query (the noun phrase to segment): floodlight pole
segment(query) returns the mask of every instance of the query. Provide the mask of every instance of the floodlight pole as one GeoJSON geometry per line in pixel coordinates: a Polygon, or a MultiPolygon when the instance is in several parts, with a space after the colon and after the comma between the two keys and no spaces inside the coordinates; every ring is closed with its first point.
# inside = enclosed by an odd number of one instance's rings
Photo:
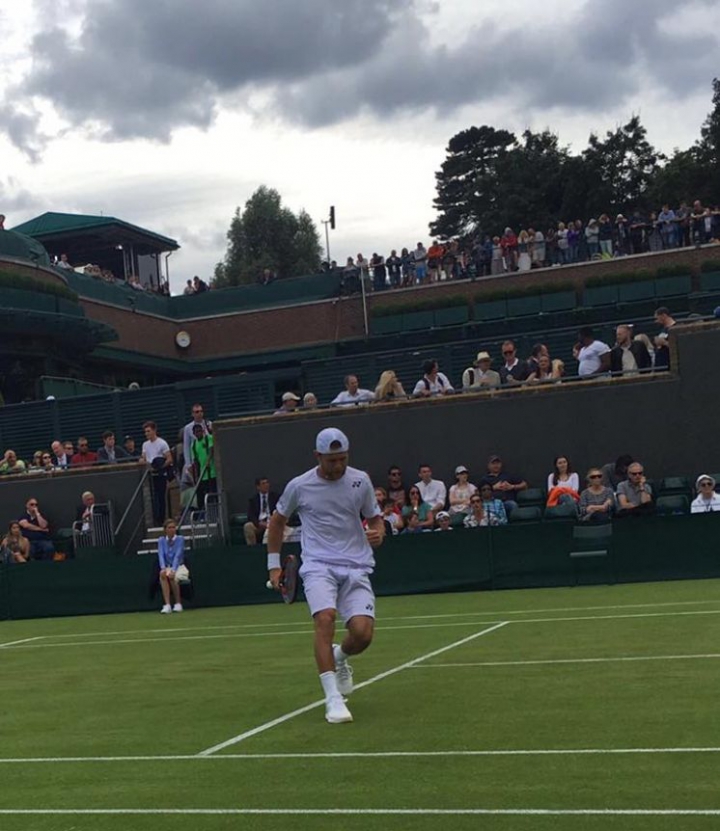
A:
{"type": "Polygon", "coordinates": [[[331,261],[329,242],[329,232],[328,227],[330,224],[330,219],[326,220],[322,220],[322,224],[325,226],[326,246],[326,254],[328,266],[329,268],[331,261]]]}

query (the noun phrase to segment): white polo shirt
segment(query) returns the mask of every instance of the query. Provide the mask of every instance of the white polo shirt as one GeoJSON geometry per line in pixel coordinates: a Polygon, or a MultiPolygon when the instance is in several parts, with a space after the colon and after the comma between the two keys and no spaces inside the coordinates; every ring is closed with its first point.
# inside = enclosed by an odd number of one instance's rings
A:
{"type": "Polygon", "coordinates": [[[301,537],[302,559],[304,563],[319,562],[363,569],[370,572],[375,564],[372,548],[368,542],[361,521],[361,516],[367,519],[381,514],[370,479],[366,473],[350,466],[339,480],[326,480],[319,475],[318,468],[314,468],[289,481],[276,506],[277,512],[287,518],[297,510],[301,520],[301,537]]]}
{"type": "Polygon", "coordinates": [[[579,361],[578,374],[581,378],[597,373],[601,366],[601,357],[611,351],[608,345],[598,340],[595,340],[587,346],[581,348],[578,354],[578,363],[579,361]]]}
{"type": "Polygon", "coordinates": [[[445,506],[447,494],[446,486],[442,481],[432,479],[427,484],[421,480],[415,484],[421,494],[423,501],[429,504],[434,510],[437,505],[445,506]]]}
{"type": "Polygon", "coordinates": [[[359,388],[354,395],[347,390],[343,390],[332,400],[331,405],[336,406],[347,407],[357,405],[367,404],[371,402],[375,399],[374,393],[369,390],[359,388]]]}

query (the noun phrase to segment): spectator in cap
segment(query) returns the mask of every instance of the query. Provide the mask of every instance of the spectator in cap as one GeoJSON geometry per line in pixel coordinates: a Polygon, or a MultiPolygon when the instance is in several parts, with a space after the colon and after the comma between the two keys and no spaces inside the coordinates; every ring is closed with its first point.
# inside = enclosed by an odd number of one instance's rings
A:
{"type": "Polygon", "coordinates": [[[515,497],[516,493],[527,488],[527,483],[523,478],[504,472],[502,458],[494,454],[488,458],[487,472],[480,481],[480,486],[487,484],[491,486],[495,497],[503,502],[506,512],[510,513],[518,507],[515,497]]]}
{"type": "Polygon", "coordinates": [[[446,511],[440,511],[436,516],[437,527],[433,531],[452,531],[453,529],[451,526],[451,518],[450,514],[446,511]]]}
{"type": "Polygon", "coordinates": [[[274,415],[284,415],[292,413],[296,411],[298,402],[302,399],[294,393],[289,391],[283,394],[281,400],[281,406],[275,411],[274,415]]]}
{"type": "Polygon", "coordinates": [[[476,390],[491,387],[499,387],[501,383],[501,379],[499,373],[491,369],[492,360],[487,350],[478,352],[473,366],[468,368],[463,372],[462,381],[463,390],[476,390]]]}
{"type": "Polygon", "coordinates": [[[134,436],[130,435],[125,435],[123,442],[123,448],[129,457],[136,460],[140,457],[136,449],[134,436]]]}
{"type": "Polygon", "coordinates": [[[467,514],[470,509],[470,500],[473,495],[477,493],[477,487],[468,481],[469,477],[469,470],[463,465],[458,465],[455,469],[455,473],[456,483],[451,486],[449,492],[449,513],[451,517],[458,514],[467,514]]]}
{"type": "Polygon", "coordinates": [[[720,496],[715,491],[716,482],[714,478],[707,474],[701,474],[696,481],[696,488],[698,495],[691,504],[691,514],[715,512],[720,511],[720,496]]]}

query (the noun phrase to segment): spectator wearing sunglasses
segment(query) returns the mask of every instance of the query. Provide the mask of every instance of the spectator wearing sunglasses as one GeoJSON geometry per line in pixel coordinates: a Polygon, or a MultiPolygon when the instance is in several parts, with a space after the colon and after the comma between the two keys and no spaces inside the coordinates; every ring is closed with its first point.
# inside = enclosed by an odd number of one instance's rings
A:
{"type": "Polygon", "coordinates": [[[50,530],[48,521],[41,513],[37,499],[32,497],[26,501],[25,512],[19,519],[19,523],[23,535],[30,543],[30,555],[33,560],[52,559],[55,552],[54,546],[50,537],[50,530]]]}
{"type": "Polygon", "coordinates": [[[615,506],[615,497],[612,489],[603,483],[603,474],[600,468],[591,468],[586,475],[587,487],[581,492],[578,508],[581,522],[605,522],[609,521],[615,506]]]}
{"type": "Polygon", "coordinates": [[[633,462],[627,469],[628,479],[617,486],[617,498],[619,510],[618,516],[639,515],[651,513],[654,507],[652,489],[645,476],[643,465],[638,462],[633,462]]]}
{"type": "Polygon", "coordinates": [[[691,504],[691,514],[706,513],[720,511],[720,496],[715,491],[716,482],[714,478],[707,474],[701,474],[696,481],[696,488],[698,495],[691,504]]]}
{"type": "Polygon", "coordinates": [[[518,358],[514,341],[508,340],[502,344],[502,355],[505,362],[500,371],[500,377],[503,385],[512,385],[522,383],[527,379],[530,373],[530,369],[527,362],[518,358]]]}

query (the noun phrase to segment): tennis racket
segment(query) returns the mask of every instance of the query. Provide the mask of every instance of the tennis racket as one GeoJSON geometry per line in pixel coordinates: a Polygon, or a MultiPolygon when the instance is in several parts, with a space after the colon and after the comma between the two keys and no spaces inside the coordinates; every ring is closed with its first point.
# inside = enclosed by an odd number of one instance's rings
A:
{"type": "MultiPolygon", "coordinates": [[[[297,596],[298,580],[299,560],[296,556],[291,554],[285,558],[279,580],[279,587],[282,598],[285,603],[290,604],[294,602],[297,596]]],[[[272,589],[272,585],[268,580],[267,587],[272,589]]]]}

